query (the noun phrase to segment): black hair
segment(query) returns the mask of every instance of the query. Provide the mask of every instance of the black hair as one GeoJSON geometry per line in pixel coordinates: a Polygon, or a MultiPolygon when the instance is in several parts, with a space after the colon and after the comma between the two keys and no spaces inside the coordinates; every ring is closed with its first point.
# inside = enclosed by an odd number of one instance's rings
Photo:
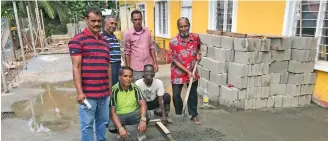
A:
{"type": "Polygon", "coordinates": [[[183,19],[187,21],[189,27],[190,25],[189,19],[185,17],[182,17],[178,19],[177,22],[177,27],[179,27],[179,24],[180,20],[184,20],[183,19]]]}
{"type": "Polygon", "coordinates": [[[133,76],[133,71],[130,67],[126,66],[122,66],[119,70],[118,75],[121,76],[123,75],[124,70],[130,70],[132,73],[133,76]]]}
{"type": "Polygon", "coordinates": [[[144,65],[144,70],[148,67],[152,67],[154,70],[154,66],[151,64],[148,64],[144,65]]]}
{"type": "Polygon", "coordinates": [[[97,6],[90,6],[88,7],[87,7],[85,11],[83,16],[87,18],[89,17],[89,13],[91,13],[91,12],[97,15],[103,16],[102,15],[101,9],[97,6]]]}
{"type": "Polygon", "coordinates": [[[141,11],[137,10],[135,10],[131,12],[131,19],[133,19],[133,15],[136,14],[140,14],[142,18],[142,14],[141,11]]]}

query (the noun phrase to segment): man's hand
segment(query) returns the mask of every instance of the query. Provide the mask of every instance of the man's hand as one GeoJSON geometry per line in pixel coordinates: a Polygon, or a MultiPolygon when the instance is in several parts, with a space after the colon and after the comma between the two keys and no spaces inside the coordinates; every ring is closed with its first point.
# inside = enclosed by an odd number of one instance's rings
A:
{"type": "Polygon", "coordinates": [[[138,127],[138,131],[141,133],[145,132],[147,127],[146,126],[146,122],[144,121],[140,121],[138,127]]]}
{"type": "Polygon", "coordinates": [[[157,72],[158,72],[159,68],[157,64],[154,64],[154,71],[157,72]]]}
{"type": "Polygon", "coordinates": [[[123,130],[119,131],[119,135],[126,140],[128,139],[128,134],[126,130],[127,129],[121,129],[123,130]]]}
{"type": "Polygon", "coordinates": [[[196,57],[196,60],[199,62],[201,60],[201,56],[199,52],[196,57]]]}
{"type": "Polygon", "coordinates": [[[195,76],[191,73],[193,72],[188,71],[187,73],[189,77],[190,78],[194,78],[195,76]]]}
{"type": "Polygon", "coordinates": [[[83,102],[86,97],[84,93],[79,93],[81,94],[78,94],[76,98],[78,102],[78,103],[83,104],[85,104],[83,102]]]}

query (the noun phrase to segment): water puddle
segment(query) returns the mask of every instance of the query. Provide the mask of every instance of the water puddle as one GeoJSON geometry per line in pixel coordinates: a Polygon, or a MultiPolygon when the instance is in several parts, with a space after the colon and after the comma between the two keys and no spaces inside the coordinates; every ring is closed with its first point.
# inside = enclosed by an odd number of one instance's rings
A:
{"type": "MultiPolygon", "coordinates": [[[[37,97],[27,100],[16,102],[12,106],[12,108],[16,116],[16,117],[28,120],[28,124],[32,132],[47,132],[51,130],[55,131],[62,130],[66,129],[72,125],[76,125],[79,124],[78,113],[78,105],[75,99],[76,93],[71,91],[67,92],[68,91],[61,91],[56,89],[57,85],[49,84],[41,84],[39,87],[45,90],[43,94],[37,97]]],[[[65,84],[64,82],[60,84],[65,84]]]]}

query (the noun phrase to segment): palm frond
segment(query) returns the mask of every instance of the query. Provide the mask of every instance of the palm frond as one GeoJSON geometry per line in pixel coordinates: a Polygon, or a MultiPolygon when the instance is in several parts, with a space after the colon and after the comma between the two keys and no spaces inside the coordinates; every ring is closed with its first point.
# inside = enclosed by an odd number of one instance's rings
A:
{"type": "Polygon", "coordinates": [[[50,1],[38,1],[39,6],[46,12],[49,18],[54,19],[55,17],[55,12],[51,4],[50,5],[50,1]]]}

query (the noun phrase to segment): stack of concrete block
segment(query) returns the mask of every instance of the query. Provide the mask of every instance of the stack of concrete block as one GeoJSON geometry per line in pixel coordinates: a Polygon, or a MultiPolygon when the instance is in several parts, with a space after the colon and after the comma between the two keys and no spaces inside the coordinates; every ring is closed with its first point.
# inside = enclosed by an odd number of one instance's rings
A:
{"type": "Polygon", "coordinates": [[[237,38],[207,34],[201,34],[200,37],[202,42],[201,49],[203,56],[199,66],[201,77],[198,90],[200,95],[207,95],[211,101],[217,102],[221,105],[244,109],[254,109],[280,107],[296,107],[309,105],[311,100],[311,96],[316,78],[315,72],[313,74],[316,49],[316,40],[313,38],[290,37],[286,38],[237,38]]]}

